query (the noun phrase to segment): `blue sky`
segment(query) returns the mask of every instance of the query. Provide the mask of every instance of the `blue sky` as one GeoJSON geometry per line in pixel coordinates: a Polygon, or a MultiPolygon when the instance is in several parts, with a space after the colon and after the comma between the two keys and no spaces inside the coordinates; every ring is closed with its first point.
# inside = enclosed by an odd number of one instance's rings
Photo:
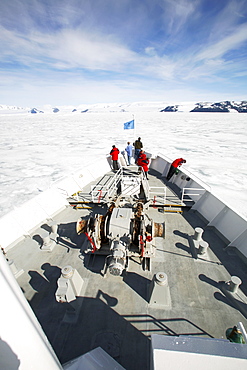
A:
{"type": "Polygon", "coordinates": [[[172,103],[184,101],[247,100],[247,0],[0,0],[0,104],[28,106],[84,104],[145,101],[165,101],[172,103]]]}

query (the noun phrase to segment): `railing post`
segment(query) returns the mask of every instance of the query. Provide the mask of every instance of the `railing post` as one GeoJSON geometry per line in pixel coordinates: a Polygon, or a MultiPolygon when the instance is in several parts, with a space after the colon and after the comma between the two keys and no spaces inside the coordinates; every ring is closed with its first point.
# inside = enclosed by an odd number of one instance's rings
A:
{"type": "Polygon", "coordinates": [[[182,194],[181,201],[183,204],[184,196],[184,192],[185,188],[182,189],[182,194]]]}
{"type": "Polygon", "coordinates": [[[102,196],[102,189],[99,190],[98,202],[99,204],[102,196]]]}
{"type": "Polygon", "coordinates": [[[240,331],[241,331],[243,336],[245,340],[245,343],[247,343],[247,334],[245,329],[242,323],[243,322],[238,322],[238,325],[237,326],[240,331]]]}

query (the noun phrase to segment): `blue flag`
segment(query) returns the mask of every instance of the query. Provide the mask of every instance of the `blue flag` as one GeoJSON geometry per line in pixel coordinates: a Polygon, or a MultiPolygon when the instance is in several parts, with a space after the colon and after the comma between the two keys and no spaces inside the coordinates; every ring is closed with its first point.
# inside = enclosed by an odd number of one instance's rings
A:
{"type": "Polygon", "coordinates": [[[134,129],[134,120],[124,123],[124,129],[134,129]]]}

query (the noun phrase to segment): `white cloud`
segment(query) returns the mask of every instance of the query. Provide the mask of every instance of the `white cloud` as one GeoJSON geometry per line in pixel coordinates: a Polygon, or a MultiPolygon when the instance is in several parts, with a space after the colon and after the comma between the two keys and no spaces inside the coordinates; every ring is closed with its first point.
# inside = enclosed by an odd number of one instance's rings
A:
{"type": "Polygon", "coordinates": [[[0,32],[2,40],[3,40],[1,50],[2,59],[12,58],[28,66],[32,66],[33,64],[46,62],[48,65],[67,69],[72,68],[83,68],[109,70],[120,70],[120,67],[129,63],[135,62],[136,58],[135,53],[130,50],[116,40],[111,36],[95,34],[88,34],[79,30],[66,29],[52,34],[53,35],[37,32],[33,32],[26,36],[21,36],[16,32],[12,32],[2,28],[0,32]]]}
{"type": "Polygon", "coordinates": [[[191,17],[196,18],[198,15],[198,6],[202,0],[175,0],[177,1],[171,0],[164,0],[162,5],[164,14],[163,12],[164,23],[167,27],[170,34],[174,36],[179,32],[190,18],[191,17]]]}
{"type": "Polygon", "coordinates": [[[243,25],[238,26],[234,32],[233,31],[231,35],[227,36],[221,40],[215,42],[211,45],[207,47],[200,53],[196,56],[196,60],[201,60],[217,58],[224,56],[227,52],[234,50],[240,47],[243,43],[247,41],[247,24],[243,24],[243,25]]]}
{"type": "Polygon", "coordinates": [[[246,19],[245,15],[246,9],[246,0],[229,0],[224,2],[220,12],[216,16],[211,19],[209,26],[210,33],[209,34],[211,42],[212,40],[224,38],[235,31],[238,26],[240,22],[242,22],[244,18],[246,19]]]}
{"type": "MultiPolygon", "coordinates": [[[[17,87],[31,97],[39,98],[39,92],[47,100],[58,97],[65,100],[69,97],[73,101],[79,93],[84,99],[106,97],[110,101],[118,95],[120,100],[133,99],[133,100],[148,99],[148,94],[158,100],[159,94],[171,94],[181,86],[191,92],[189,84],[199,82],[204,89],[203,84],[209,81],[224,81],[220,75],[224,74],[229,82],[231,77],[243,75],[246,68],[243,59],[228,61],[226,54],[244,45],[247,40],[247,24],[238,25],[244,1],[228,1],[219,16],[203,19],[201,0],[154,0],[151,6],[146,0],[137,7],[140,12],[125,18],[125,14],[121,14],[121,21],[116,27],[119,14],[114,13],[111,25],[106,24],[104,16],[111,20],[105,9],[101,25],[95,21],[100,19],[100,9],[96,9],[89,1],[85,1],[86,10],[75,8],[76,0],[69,3],[63,1],[60,8],[57,3],[50,8],[51,12],[46,14],[46,7],[40,1],[36,0],[35,15],[32,20],[32,12],[23,5],[24,13],[14,27],[1,26],[0,31],[0,62],[8,63],[9,69],[4,72],[0,81],[4,90],[9,92],[17,87]],[[202,21],[202,38],[190,34],[191,29],[198,25],[202,21]],[[149,18],[149,9],[154,11],[155,18],[149,18]],[[95,12],[88,12],[89,8],[95,12]],[[161,10],[157,16],[157,9],[161,10]],[[189,27],[190,32],[186,33],[189,27]]],[[[131,3],[127,1],[120,4],[112,3],[119,11],[126,10],[131,3]]],[[[10,10],[15,11],[13,5],[10,10]]],[[[12,12],[7,14],[11,18],[12,12]]]]}
{"type": "Polygon", "coordinates": [[[154,47],[146,47],[145,50],[146,55],[150,56],[153,57],[151,56],[156,56],[157,54],[157,53],[154,47]]]}

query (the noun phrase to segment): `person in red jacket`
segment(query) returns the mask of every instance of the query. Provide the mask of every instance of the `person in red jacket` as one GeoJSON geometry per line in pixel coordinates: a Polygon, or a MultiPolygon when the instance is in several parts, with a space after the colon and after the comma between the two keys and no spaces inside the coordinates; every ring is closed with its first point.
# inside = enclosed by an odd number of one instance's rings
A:
{"type": "Polygon", "coordinates": [[[149,161],[146,156],[146,155],[143,150],[141,150],[137,161],[137,165],[139,166],[139,170],[141,170],[141,168],[142,168],[145,174],[147,179],[149,178],[147,177],[148,171],[148,167],[149,161]]]}
{"type": "Polygon", "coordinates": [[[117,171],[118,169],[118,159],[119,149],[115,147],[117,146],[113,145],[112,148],[111,152],[110,153],[112,158],[113,166],[113,170],[117,171]]]}
{"type": "Polygon", "coordinates": [[[179,166],[180,166],[184,163],[186,163],[186,160],[182,158],[177,158],[179,159],[174,160],[171,165],[166,178],[169,182],[170,179],[174,174],[179,166]]]}

